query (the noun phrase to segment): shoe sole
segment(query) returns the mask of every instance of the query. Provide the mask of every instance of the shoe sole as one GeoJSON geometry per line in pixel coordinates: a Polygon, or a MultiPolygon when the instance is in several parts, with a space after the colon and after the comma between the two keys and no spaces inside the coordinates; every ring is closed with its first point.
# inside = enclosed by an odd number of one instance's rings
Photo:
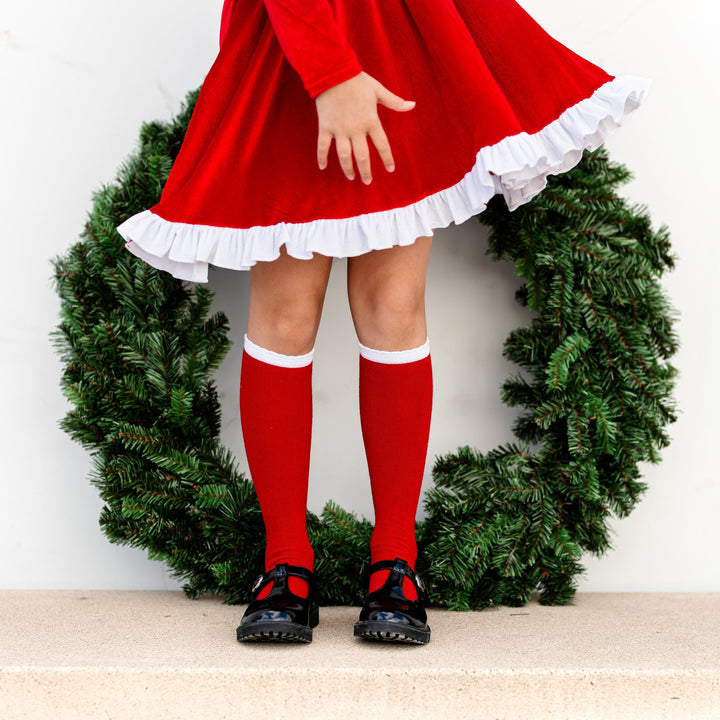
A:
{"type": "Polygon", "coordinates": [[[363,621],[355,624],[354,629],[354,636],[374,641],[407,643],[408,644],[427,644],[430,640],[430,629],[424,630],[413,628],[406,628],[399,632],[396,623],[385,623],[378,621],[363,621]]]}
{"type": "Polygon", "coordinates": [[[269,622],[271,623],[254,623],[249,626],[239,626],[237,629],[237,638],[238,642],[248,641],[263,642],[310,643],[312,640],[312,629],[302,625],[287,623],[269,622]]]}

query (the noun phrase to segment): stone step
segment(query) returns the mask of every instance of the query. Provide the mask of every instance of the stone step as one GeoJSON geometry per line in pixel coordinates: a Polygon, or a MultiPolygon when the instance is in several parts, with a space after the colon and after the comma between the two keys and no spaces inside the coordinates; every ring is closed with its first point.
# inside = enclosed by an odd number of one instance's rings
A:
{"type": "Polygon", "coordinates": [[[502,608],[475,612],[428,611],[433,639],[425,646],[373,643],[351,636],[358,608],[322,607],[311,645],[240,644],[234,635],[244,607],[224,605],[221,598],[209,596],[190,601],[179,591],[0,590],[0,720],[149,720],[298,719],[471,718],[479,720],[532,720],[574,718],[685,720],[720,718],[720,594],[579,593],[572,607],[543,607],[535,601],[522,608],[502,608]]]}

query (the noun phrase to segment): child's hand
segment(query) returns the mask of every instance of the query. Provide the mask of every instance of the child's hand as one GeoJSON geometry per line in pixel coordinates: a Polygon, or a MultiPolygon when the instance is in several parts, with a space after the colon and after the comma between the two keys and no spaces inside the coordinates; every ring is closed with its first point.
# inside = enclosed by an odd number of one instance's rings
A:
{"type": "Polygon", "coordinates": [[[410,111],[415,105],[415,101],[406,101],[390,92],[378,81],[366,73],[361,73],[322,92],[315,98],[319,124],[317,158],[320,169],[325,169],[331,143],[334,137],[340,164],[347,178],[353,180],[355,176],[353,161],[353,154],[363,182],[367,185],[372,181],[369,150],[366,135],[370,136],[387,170],[392,172],[395,167],[389,143],[377,113],[377,102],[395,111],[410,111]]]}

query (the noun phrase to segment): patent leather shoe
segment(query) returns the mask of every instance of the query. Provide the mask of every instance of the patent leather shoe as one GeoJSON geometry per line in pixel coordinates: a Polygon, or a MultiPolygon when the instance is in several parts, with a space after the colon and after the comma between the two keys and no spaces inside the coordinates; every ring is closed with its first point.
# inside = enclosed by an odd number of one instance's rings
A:
{"type": "Polygon", "coordinates": [[[404,560],[397,558],[393,561],[382,561],[372,564],[369,570],[370,574],[378,570],[391,569],[382,587],[366,594],[358,622],[354,626],[354,635],[371,640],[389,641],[422,644],[428,643],[430,639],[430,628],[427,624],[427,617],[424,605],[428,600],[423,581],[404,560]],[[417,591],[417,600],[410,600],[404,595],[403,583],[406,577],[410,579],[417,591]]]}
{"type": "Polygon", "coordinates": [[[253,597],[245,612],[237,629],[237,641],[312,642],[312,629],[319,623],[319,609],[315,599],[315,577],[311,571],[303,567],[281,563],[259,577],[252,589],[253,597]],[[308,597],[298,596],[289,590],[288,576],[300,577],[308,583],[308,597]],[[272,581],[272,587],[268,595],[258,601],[257,597],[263,588],[272,581]]]}

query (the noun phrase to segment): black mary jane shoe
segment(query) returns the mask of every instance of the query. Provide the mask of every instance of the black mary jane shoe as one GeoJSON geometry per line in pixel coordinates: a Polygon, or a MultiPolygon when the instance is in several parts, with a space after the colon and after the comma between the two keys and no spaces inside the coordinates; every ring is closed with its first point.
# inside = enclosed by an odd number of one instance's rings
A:
{"type": "Polygon", "coordinates": [[[252,590],[253,597],[241,620],[241,625],[237,627],[237,641],[307,642],[312,642],[312,628],[319,624],[319,609],[315,599],[315,577],[311,571],[303,567],[281,563],[259,577],[252,590]],[[308,597],[298,596],[290,591],[288,583],[289,576],[300,577],[308,583],[308,597]],[[257,596],[270,580],[273,584],[270,593],[258,601],[257,596]]]}
{"type": "Polygon", "coordinates": [[[427,597],[422,580],[404,560],[397,558],[393,561],[382,561],[372,564],[369,570],[370,574],[383,569],[390,569],[390,573],[382,587],[366,594],[358,622],[354,626],[354,635],[371,640],[389,641],[419,644],[427,644],[430,639],[430,628],[427,624],[427,615],[424,607],[427,597]],[[403,584],[405,577],[409,578],[417,590],[417,600],[410,600],[404,595],[403,584]]]}

